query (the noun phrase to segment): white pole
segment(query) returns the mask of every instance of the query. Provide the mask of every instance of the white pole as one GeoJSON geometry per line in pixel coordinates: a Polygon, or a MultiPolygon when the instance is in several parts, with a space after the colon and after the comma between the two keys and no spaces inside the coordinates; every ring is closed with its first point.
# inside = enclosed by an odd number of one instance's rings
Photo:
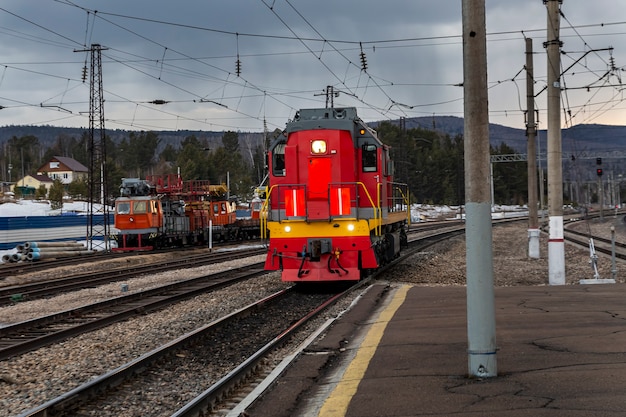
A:
{"type": "Polygon", "coordinates": [[[212,250],[212,221],[210,218],[209,223],[209,241],[208,246],[210,253],[212,250]]]}

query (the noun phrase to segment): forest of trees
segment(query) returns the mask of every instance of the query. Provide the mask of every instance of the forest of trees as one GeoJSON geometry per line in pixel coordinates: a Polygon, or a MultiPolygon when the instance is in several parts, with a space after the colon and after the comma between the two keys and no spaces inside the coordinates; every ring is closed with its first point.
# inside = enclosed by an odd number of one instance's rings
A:
{"type": "MultiPolygon", "coordinates": [[[[159,147],[160,140],[156,132],[129,132],[127,137],[115,143],[107,137],[106,147],[108,196],[115,199],[118,195],[122,177],[144,178],[148,175],[176,174],[179,168],[183,180],[207,180],[215,184],[226,183],[229,175],[231,194],[243,200],[250,198],[255,187],[261,183],[265,174],[265,164],[264,145],[241,152],[239,133],[230,131],[223,134],[220,146],[212,145],[192,135],[185,138],[178,147],[169,144],[159,147]]],[[[438,132],[420,128],[403,130],[397,124],[382,122],[377,129],[382,140],[392,146],[391,155],[395,163],[396,181],[409,183],[412,202],[456,205],[464,203],[464,145],[462,136],[451,137],[438,132]]],[[[44,149],[36,136],[11,137],[0,151],[0,165],[10,177],[7,182],[15,182],[24,175],[35,174],[37,169],[53,156],[69,156],[89,167],[89,139],[86,132],[79,137],[60,135],[52,146],[44,149]]],[[[497,163],[493,167],[495,202],[503,204],[524,204],[527,199],[527,172],[525,162],[497,163]]],[[[86,184],[73,184],[65,191],[72,196],[86,195],[86,184]]],[[[504,144],[491,150],[492,154],[514,154],[515,150],[504,144]]],[[[267,136],[267,142],[281,133],[277,131],[267,136]]]]}
{"type": "MultiPolygon", "coordinates": [[[[435,131],[419,128],[403,130],[397,125],[384,121],[378,127],[377,131],[384,142],[392,146],[391,156],[395,164],[397,182],[407,182],[412,195],[411,200],[420,203],[460,205],[465,201],[464,154],[464,143],[462,134],[452,137],[435,131]]],[[[499,204],[525,204],[527,201],[528,179],[526,162],[495,163],[493,168],[494,184],[494,201],[499,204]]],[[[516,154],[515,150],[503,143],[497,147],[491,147],[491,155],[516,154]]]]}

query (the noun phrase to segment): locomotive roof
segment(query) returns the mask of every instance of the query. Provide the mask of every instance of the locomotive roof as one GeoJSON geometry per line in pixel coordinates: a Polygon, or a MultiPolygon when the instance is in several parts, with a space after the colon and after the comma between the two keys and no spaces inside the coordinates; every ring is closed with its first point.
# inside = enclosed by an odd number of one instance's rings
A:
{"type": "MultiPolygon", "coordinates": [[[[381,145],[382,143],[378,138],[375,131],[358,117],[356,108],[352,107],[343,107],[339,108],[323,108],[301,109],[297,112],[293,120],[291,120],[286,124],[285,134],[306,130],[323,130],[327,129],[346,130],[351,132],[354,140],[356,137],[373,139],[375,143],[381,145]],[[358,133],[360,129],[365,129],[365,134],[358,133]]],[[[284,138],[278,137],[273,144],[283,142],[284,138]]]]}
{"type": "Polygon", "coordinates": [[[354,124],[360,124],[365,125],[363,121],[357,116],[356,108],[352,107],[344,108],[324,108],[300,109],[296,114],[293,120],[289,121],[286,128],[287,133],[301,130],[324,129],[335,129],[348,130],[352,131],[354,128],[354,124]]]}

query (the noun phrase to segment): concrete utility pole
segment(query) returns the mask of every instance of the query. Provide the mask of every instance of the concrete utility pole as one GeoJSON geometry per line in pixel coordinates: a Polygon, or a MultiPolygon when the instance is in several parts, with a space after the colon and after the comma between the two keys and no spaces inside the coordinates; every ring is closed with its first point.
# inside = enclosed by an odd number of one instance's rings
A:
{"type": "Polygon", "coordinates": [[[548,183],[549,238],[548,249],[549,285],[565,285],[565,268],[563,218],[562,153],[560,110],[560,49],[562,45],[560,38],[560,5],[563,0],[542,0],[547,6],[547,41],[545,45],[547,49],[548,107],[548,142],[547,147],[548,183]]]}
{"type": "Polygon", "coordinates": [[[534,100],[534,76],[533,53],[533,46],[531,38],[526,38],[526,51],[527,93],[527,116],[526,131],[528,139],[527,148],[528,197],[529,218],[528,239],[529,237],[528,257],[535,259],[540,259],[540,250],[538,214],[537,200],[537,174],[536,151],[536,130],[534,100]]]}
{"type": "Polygon", "coordinates": [[[493,274],[493,263],[490,188],[490,159],[486,45],[485,0],[463,0],[462,5],[463,23],[464,119],[465,182],[466,190],[466,227],[467,297],[468,361],[470,377],[497,377],[495,316],[493,274]]]}

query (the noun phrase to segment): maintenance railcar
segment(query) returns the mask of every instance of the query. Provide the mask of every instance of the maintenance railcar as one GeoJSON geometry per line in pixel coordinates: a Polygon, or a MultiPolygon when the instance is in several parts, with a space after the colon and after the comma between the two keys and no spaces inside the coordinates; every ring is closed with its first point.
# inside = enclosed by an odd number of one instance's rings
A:
{"type": "Polygon", "coordinates": [[[205,245],[211,242],[235,241],[256,238],[260,235],[260,222],[258,214],[259,208],[254,210],[250,219],[236,219],[236,205],[227,199],[227,189],[225,185],[212,185],[207,181],[200,180],[184,181],[177,174],[164,176],[150,176],[145,180],[134,178],[124,179],[120,189],[120,197],[116,198],[114,220],[115,226],[119,231],[116,237],[118,247],[113,251],[149,251],[157,248],[196,245],[205,245]]]}
{"type": "Polygon", "coordinates": [[[261,233],[267,230],[269,238],[265,270],[282,270],[282,280],[291,282],[359,280],[369,272],[392,260],[407,243],[406,230],[409,220],[408,186],[393,181],[394,166],[390,156],[390,148],[379,139],[376,132],[360,119],[355,108],[301,109],[287,125],[283,135],[273,141],[268,151],[269,184],[262,219],[261,233]]]}

